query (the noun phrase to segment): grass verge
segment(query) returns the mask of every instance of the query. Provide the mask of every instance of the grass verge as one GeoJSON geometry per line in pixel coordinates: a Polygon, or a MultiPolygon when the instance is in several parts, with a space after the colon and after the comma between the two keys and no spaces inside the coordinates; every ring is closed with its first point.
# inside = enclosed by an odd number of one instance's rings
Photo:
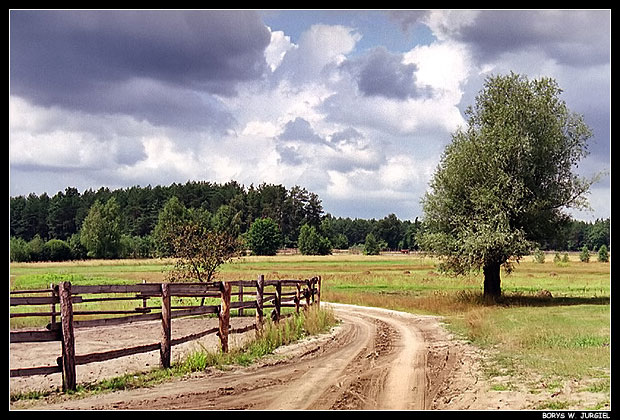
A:
{"type": "MultiPolygon", "coordinates": [[[[488,375],[496,380],[493,385],[495,391],[522,389],[532,393],[557,392],[573,384],[586,392],[600,395],[600,402],[591,405],[571,399],[555,402],[561,395],[549,401],[548,408],[557,404],[573,408],[609,408],[610,394],[610,305],[611,287],[610,264],[597,262],[581,263],[577,254],[570,254],[570,262],[557,264],[549,257],[545,263],[535,263],[531,258],[524,258],[510,275],[502,274],[503,299],[498,303],[490,304],[482,299],[482,274],[478,273],[456,278],[441,274],[436,270],[437,260],[419,255],[391,255],[369,256],[344,254],[318,257],[303,256],[247,257],[223,267],[217,279],[229,281],[253,279],[260,273],[271,279],[306,278],[316,275],[322,275],[322,300],[386,308],[408,312],[443,316],[450,329],[490,354],[486,369],[488,375]],[[548,298],[538,293],[544,289],[554,297],[548,298]]],[[[81,282],[109,280],[135,283],[143,280],[161,281],[167,262],[158,260],[113,262],[11,264],[11,288],[28,288],[45,287],[57,279],[49,274],[61,277],[75,275],[72,281],[81,282]]]]}

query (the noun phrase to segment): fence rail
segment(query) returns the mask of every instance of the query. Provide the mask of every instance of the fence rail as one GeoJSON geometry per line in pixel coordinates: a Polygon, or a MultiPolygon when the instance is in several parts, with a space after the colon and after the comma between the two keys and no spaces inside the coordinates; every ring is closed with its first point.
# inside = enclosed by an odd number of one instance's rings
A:
{"type": "Polygon", "coordinates": [[[194,283],[146,283],[130,285],[73,285],[69,282],[52,285],[47,289],[10,291],[10,307],[19,307],[50,304],[50,311],[11,312],[9,317],[47,317],[51,319],[44,330],[28,330],[10,331],[10,343],[58,341],[62,342],[62,352],[55,365],[10,369],[10,377],[39,375],[62,372],[63,390],[76,390],[76,365],[109,360],[130,355],[159,350],[161,367],[170,367],[171,348],[176,345],[201,338],[210,334],[218,335],[222,352],[228,352],[228,335],[255,330],[260,334],[264,320],[264,309],[274,308],[269,315],[276,322],[282,317],[281,307],[294,307],[297,314],[301,308],[320,303],[321,276],[303,280],[266,280],[262,274],[257,280],[244,280],[228,282],[194,283]],[[75,355],[74,328],[109,326],[161,319],[161,338],[159,342],[120,349],[82,355],[75,355]],[[171,319],[216,313],[219,320],[218,327],[196,332],[180,338],[171,339],[171,319]],[[81,310],[77,305],[132,300],[140,301],[142,305],[130,310],[81,310]],[[236,310],[241,317],[246,309],[253,309],[255,313],[255,322],[246,328],[230,329],[230,310],[236,310]],[[172,298],[219,298],[219,305],[172,305],[172,298]],[[158,299],[159,304],[149,306],[149,299],[158,299]],[[97,318],[101,315],[112,315],[113,317],[97,318]],[[91,319],[73,319],[87,316],[91,319]],[[232,301],[233,296],[238,300],[232,301]]]}

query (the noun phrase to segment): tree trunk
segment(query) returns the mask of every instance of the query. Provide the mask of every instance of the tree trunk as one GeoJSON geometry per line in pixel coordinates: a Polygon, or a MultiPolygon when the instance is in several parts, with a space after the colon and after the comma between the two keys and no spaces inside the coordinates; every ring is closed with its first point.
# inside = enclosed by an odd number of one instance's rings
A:
{"type": "Polygon", "coordinates": [[[483,269],[484,277],[484,291],[483,293],[485,298],[490,298],[495,299],[500,297],[501,293],[501,288],[500,271],[501,263],[489,262],[484,265],[483,269]]]}

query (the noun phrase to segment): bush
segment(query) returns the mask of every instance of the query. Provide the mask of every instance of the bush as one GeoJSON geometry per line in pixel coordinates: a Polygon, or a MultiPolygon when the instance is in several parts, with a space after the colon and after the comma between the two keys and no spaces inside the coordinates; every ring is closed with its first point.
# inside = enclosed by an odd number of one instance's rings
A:
{"type": "Polygon", "coordinates": [[[584,245],[580,253],[580,260],[583,262],[589,262],[590,258],[590,254],[587,246],[585,245],[584,245]]]}
{"type": "Polygon", "coordinates": [[[45,253],[50,261],[66,261],[72,259],[72,254],[70,246],[64,241],[57,239],[51,239],[44,244],[46,249],[45,253]]]}
{"type": "Polygon", "coordinates": [[[10,262],[26,262],[30,261],[30,252],[28,244],[23,238],[10,237],[10,262]]]}
{"type": "Polygon", "coordinates": [[[37,234],[33,239],[28,242],[28,248],[30,256],[28,261],[47,261],[48,259],[47,250],[45,246],[45,241],[37,234]]]}
{"type": "Polygon", "coordinates": [[[601,262],[609,262],[609,256],[608,251],[606,245],[601,245],[598,252],[598,261],[601,262]]]}

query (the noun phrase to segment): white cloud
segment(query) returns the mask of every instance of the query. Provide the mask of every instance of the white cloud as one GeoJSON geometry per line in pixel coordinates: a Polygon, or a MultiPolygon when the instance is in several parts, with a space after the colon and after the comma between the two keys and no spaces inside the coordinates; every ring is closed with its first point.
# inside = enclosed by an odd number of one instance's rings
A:
{"type": "Polygon", "coordinates": [[[445,41],[451,39],[459,34],[462,28],[468,27],[474,23],[480,11],[462,10],[432,10],[422,20],[432,31],[435,37],[440,41],[445,41]]]}
{"type": "Polygon", "coordinates": [[[251,137],[266,138],[275,137],[279,130],[278,126],[274,123],[270,121],[253,120],[248,122],[245,126],[241,133],[242,136],[251,137]]]}
{"type": "Polygon", "coordinates": [[[362,36],[351,28],[339,25],[332,26],[320,24],[312,26],[302,34],[296,47],[288,50],[284,57],[280,66],[276,69],[275,74],[280,78],[286,78],[297,85],[318,80],[326,66],[339,64],[346,59],[346,54],[350,53],[362,36]]]}
{"type": "Polygon", "coordinates": [[[10,96],[9,101],[9,158],[12,166],[55,169],[100,169],[104,168],[113,169],[118,166],[132,164],[145,158],[141,137],[148,124],[137,122],[130,117],[120,116],[95,116],[83,113],[69,111],[54,107],[49,108],[33,105],[21,98],[10,96]]]}
{"type": "Polygon", "coordinates": [[[465,45],[446,40],[446,42],[436,42],[432,44],[416,46],[404,55],[404,63],[414,63],[418,69],[416,73],[418,87],[431,87],[434,93],[443,99],[452,101],[453,106],[459,102],[462,94],[463,84],[471,73],[472,63],[465,45]]]}
{"type": "Polygon", "coordinates": [[[272,31],[269,27],[271,34],[270,43],[265,50],[265,58],[272,72],[279,66],[287,52],[291,49],[295,47],[291,41],[289,36],[286,36],[283,31],[272,31]]]}

